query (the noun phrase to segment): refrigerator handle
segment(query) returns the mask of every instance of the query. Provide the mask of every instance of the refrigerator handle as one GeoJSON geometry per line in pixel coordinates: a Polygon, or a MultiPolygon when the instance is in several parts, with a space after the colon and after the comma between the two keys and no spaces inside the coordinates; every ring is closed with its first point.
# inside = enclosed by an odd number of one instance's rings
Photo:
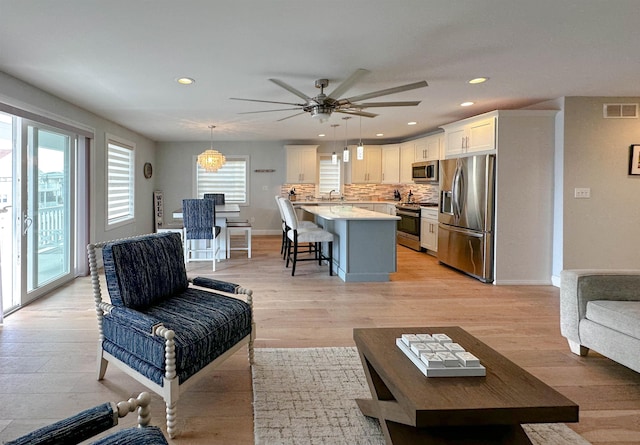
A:
{"type": "Polygon", "coordinates": [[[452,207],[454,215],[457,219],[460,215],[461,211],[460,201],[461,181],[462,170],[458,162],[453,176],[452,187],[452,207]]]}

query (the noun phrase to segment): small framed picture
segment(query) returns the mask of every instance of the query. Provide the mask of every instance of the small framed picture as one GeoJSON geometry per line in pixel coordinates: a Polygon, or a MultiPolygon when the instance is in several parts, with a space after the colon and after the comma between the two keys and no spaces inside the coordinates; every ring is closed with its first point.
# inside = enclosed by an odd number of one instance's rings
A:
{"type": "Polygon", "coordinates": [[[633,144],[630,148],[630,154],[629,175],[640,175],[640,144],[633,144]]]}

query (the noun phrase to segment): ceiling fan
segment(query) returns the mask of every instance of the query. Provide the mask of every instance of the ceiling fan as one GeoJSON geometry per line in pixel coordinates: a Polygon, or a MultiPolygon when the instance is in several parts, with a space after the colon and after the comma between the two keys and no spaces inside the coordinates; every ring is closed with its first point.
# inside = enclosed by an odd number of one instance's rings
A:
{"type": "Polygon", "coordinates": [[[378,115],[362,110],[366,108],[382,107],[415,106],[419,105],[420,101],[370,102],[361,103],[360,101],[428,86],[427,81],[422,81],[377,91],[345,98],[339,98],[358,81],[361,77],[370,71],[363,69],[358,69],[333,90],[328,96],[323,91],[329,84],[329,79],[319,79],[315,81],[315,87],[320,89],[320,93],[314,97],[310,97],[286,83],[278,79],[268,79],[272,82],[304,100],[304,103],[281,102],[254,99],[232,98],[230,99],[245,101],[277,104],[294,106],[296,108],[287,108],[268,110],[245,112],[238,114],[246,114],[293,110],[300,110],[300,112],[277,120],[281,121],[310,112],[312,117],[318,119],[322,122],[328,119],[333,112],[343,113],[372,118],[378,115]]]}

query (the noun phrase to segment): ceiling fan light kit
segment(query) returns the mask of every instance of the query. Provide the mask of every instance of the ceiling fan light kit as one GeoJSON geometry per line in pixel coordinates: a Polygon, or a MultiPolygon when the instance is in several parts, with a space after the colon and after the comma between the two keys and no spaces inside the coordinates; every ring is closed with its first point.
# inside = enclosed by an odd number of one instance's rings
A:
{"type": "Polygon", "coordinates": [[[300,112],[278,120],[281,121],[296,116],[307,113],[322,123],[327,121],[333,112],[342,113],[372,118],[378,115],[362,110],[366,108],[383,107],[412,106],[420,105],[420,101],[369,102],[361,103],[361,101],[369,99],[424,87],[428,86],[427,81],[422,81],[345,98],[340,98],[349,89],[364,75],[370,72],[364,69],[358,69],[334,89],[328,96],[323,91],[329,84],[329,80],[325,78],[315,80],[315,87],[320,89],[320,93],[314,97],[310,97],[288,84],[278,79],[268,79],[272,82],[284,89],[304,100],[304,103],[298,103],[239,98],[232,97],[231,99],[245,101],[276,104],[292,106],[296,108],[284,108],[272,110],[255,111],[240,113],[243,114],[281,111],[296,110],[300,112]]]}

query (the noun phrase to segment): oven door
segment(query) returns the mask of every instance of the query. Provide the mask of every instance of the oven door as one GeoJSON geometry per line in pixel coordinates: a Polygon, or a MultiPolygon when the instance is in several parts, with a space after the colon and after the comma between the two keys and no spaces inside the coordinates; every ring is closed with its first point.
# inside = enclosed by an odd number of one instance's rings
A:
{"type": "Polygon", "coordinates": [[[401,218],[401,219],[397,221],[397,231],[406,233],[420,237],[420,222],[419,213],[402,211],[403,210],[397,210],[395,214],[401,218]]]}

